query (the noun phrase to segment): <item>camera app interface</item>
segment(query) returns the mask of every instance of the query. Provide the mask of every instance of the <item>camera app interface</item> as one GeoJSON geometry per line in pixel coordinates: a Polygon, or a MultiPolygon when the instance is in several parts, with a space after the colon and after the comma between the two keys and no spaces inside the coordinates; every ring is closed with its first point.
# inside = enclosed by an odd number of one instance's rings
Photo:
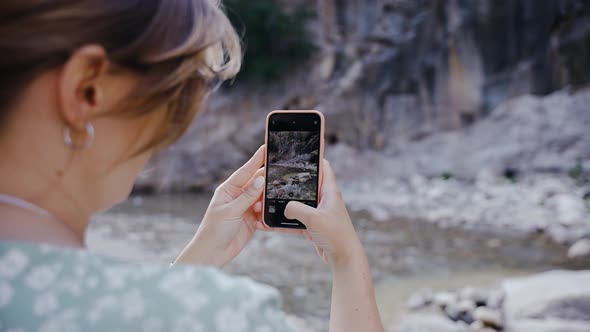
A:
{"type": "Polygon", "coordinates": [[[305,114],[299,115],[292,114],[279,117],[271,117],[269,125],[267,153],[267,162],[266,203],[265,219],[272,222],[276,226],[303,226],[297,220],[289,220],[284,217],[284,209],[289,201],[296,200],[314,207],[317,203],[319,154],[320,144],[320,118],[314,114],[305,114]]]}

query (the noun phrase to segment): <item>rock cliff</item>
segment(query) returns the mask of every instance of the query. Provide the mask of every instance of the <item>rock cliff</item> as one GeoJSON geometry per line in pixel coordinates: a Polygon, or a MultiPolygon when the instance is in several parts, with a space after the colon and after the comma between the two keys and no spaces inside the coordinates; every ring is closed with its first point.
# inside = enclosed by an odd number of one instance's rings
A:
{"type": "MultiPolygon", "coordinates": [[[[207,112],[197,120],[192,129],[179,144],[154,159],[149,171],[139,180],[137,189],[177,190],[210,189],[244,161],[264,140],[264,116],[273,109],[318,108],[327,116],[327,139],[329,143],[343,143],[356,149],[378,151],[393,158],[415,142],[434,141],[454,131],[473,128],[473,138],[482,135],[480,152],[489,156],[511,148],[519,159],[530,159],[531,168],[556,168],[561,172],[572,168],[573,160],[587,158],[586,140],[562,139],[560,147],[535,134],[543,135],[543,130],[537,130],[548,114],[536,111],[536,102],[520,101],[522,107],[529,107],[530,116],[513,121],[528,121],[531,127],[515,123],[514,128],[524,128],[527,143],[519,139],[498,145],[494,138],[512,130],[512,125],[504,120],[503,127],[471,126],[485,118],[496,119],[505,116],[500,105],[503,101],[521,95],[544,95],[565,87],[574,91],[590,81],[590,3],[576,0],[545,1],[527,0],[512,1],[422,0],[300,0],[285,7],[297,5],[315,9],[317,15],[309,24],[309,29],[319,49],[310,62],[273,85],[243,84],[221,91],[210,100],[207,112]],[[532,150],[543,152],[541,162],[532,150]],[[563,149],[568,150],[566,159],[561,160],[563,149]],[[569,149],[573,145],[584,150],[569,149]]],[[[473,176],[475,172],[455,168],[456,156],[442,155],[442,159],[427,161],[423,164],[441,165],[436,171],[450,172],[459,177],[473,176]]],[[[561,127],[566,133],[578,127],[576,119],[571,119],[561,127]]],[[[486,158],[497,167],[509,164],[506,160],[497,160],[486,158]]],[[[467,142],[445,140],[459,149],[467,142]]],[[[466,168],[477,169],[482,165],[473,164],[466,168]]]]}

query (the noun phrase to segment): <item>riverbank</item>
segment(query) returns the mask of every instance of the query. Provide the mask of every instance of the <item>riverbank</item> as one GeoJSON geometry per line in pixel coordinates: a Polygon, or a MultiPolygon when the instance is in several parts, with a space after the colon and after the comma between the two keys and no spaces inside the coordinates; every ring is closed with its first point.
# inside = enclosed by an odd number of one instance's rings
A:
{"type": "MultiPolygon", "coordinates": [[[[338,144],[327,149],[327,158],[332,161],[349,207],[357,211],[367,211],[377,220],[386,220],[397,217],[434,223],[444,228],[455,227],[478,230],[487,230],[501,233],[546,234],[559,243],[570,245],[590,238],[590,132],[589,91],[582,91],[572,95],[562,92],[545,97],[524,96],[504,103],[487,118],[464,130],[438,134],[416,142],[408,142],[387,153],[359,152],[343,144],[338,144]]],[[[590,255],[590,249],[578,244],[578,250],[572,250],[572,256],[590,255]]]]}
{"type": "MultiPolygon", "coordinates": [[[[352,212],[355,227],[366,250],[375,282],[379,307],[388,331],[393,331],[407,316],[406,302],[413,293],[428,288],[438,291],[459,288],[468,285],[479,287],[492,287],[507,277],[525,276],[557,268],[582,268],[584,263],[575,263],[567,258],[567,248],[553,241],[545,235],[532,234],[528,235],[506,234],[501,236],[486,231],[476,232],[451,227],[443,229],[435,224],[400,219],[376,220],[365,212],[352,212]]],[[[170,262],[193,235],[210,199],[209,194],[191,195],[137,196],[110,211],[95,218],[88,233],[88,245],[91,251],[134,261],[170,262]]],[[[305,325],[306,331],[326,332],[329,315],[331,284],[330,268],[323,264],[308,241],[302,238],[288,234],[259,232],[237,258],[223,269],[228,273],[246,276],[278,288],[282,295],[285,310],[305,325]]]]}
{"type": "Polygon", "coordinates": [[[519,332],[590,332],[590,270],[582,271],[572,271],[554,270],[530,276],[504,279],[500,284],[488,289],[483,288],[465,287],[457,290],[434,293],[426,290],[411,296],[407,304],[414,312],[404,317],[393,331],[400,332],[469,332],[492,332],[496,331],[519,332]]]}

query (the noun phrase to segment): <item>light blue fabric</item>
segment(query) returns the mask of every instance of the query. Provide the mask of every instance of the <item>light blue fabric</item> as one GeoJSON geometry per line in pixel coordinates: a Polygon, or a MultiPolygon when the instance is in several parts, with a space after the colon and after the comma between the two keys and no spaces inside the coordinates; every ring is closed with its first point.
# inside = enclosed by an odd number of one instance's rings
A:
{"type": "Polygon", "coordinates": [[[231,277],[212,268],[202,267],[175,266],[171,268],[161,265],[128,263],[78,250],[72,250],[43,245],[14,242],[0,242],[0,331],[22,332],[27,331],[56,332],[89,331],[145,331],[149,332],[204,331],[236,332],[241,331],[269,332],[278,331],[291,331],[280,308],[279,291],[269,286],[259,284],[242,277],[231,277]]]}

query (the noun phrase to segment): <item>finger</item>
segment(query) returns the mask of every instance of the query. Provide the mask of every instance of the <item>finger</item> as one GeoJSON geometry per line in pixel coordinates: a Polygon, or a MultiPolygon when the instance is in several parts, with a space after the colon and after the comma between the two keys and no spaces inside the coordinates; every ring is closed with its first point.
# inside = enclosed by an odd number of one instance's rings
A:
{"type": "Polygon", "coordinates": [[[323,180],[321,190],[321,198],[323,199],[329,197],[337,196],[339,194],[340,190],[336,180],[336,178],[332,168],[329,162],[325,159],[323,159],[323,180]]]}
{"type": "Polygon", "coordinates": [[[268,232],[288,233],[291,234],[304,235],[305,230],[303,229],[286,228],[274,227],[269,227],[262,223],[263,222],[258,222],[256,227],[260,230],[268,232]]]}
{"type": "Polygon", "coordinates": [[[262,202],[260,201],[258,201],[254,203],[253,208],[253,209],[255,213],[259,213],[262,212],[262,202]]]}
{"type": "Polygon", "coordinates": [[[261,176],[265,176],[265,168],[263,167],[261,168],[259,168],[255,173],[249,180],[244,187],[245,188],[246,188],[253,183],[252,182],[258,177],[261,176]]]}
{"type": "Polygon", "coordinates": [[[310,206],[304,204],[297,201],[290,201],[287,205],[284,212],[286,218],[291,219],[297,219],[309,228],[313,223],[314,217],[318,211],[316,209],[310,206]]]}
{"type": "Polygon", "coordinates": [[[248,182],[262,166],[264,162],[264,153],[265,149],[263,144],[248,161],[228,178],[222,185],[233,187],[241,188],[245,186],[248,182]]]}
{"type": "Polygon", "coordinates": [[[309,235],[309,231],[306,230],[302,235],[309,241],[312,243],[314,243],[312,238],[310,234],[309,235]]]}
{"type": "Polygon", "coordinates": [[[264,182],[264,178],[261,176],[259,176],[250,184],[244,192],[235,199],[228,203],[229,210],[232,216],[240,216],[248,210],[255,202],[259,200],[263,190],[264,182]]]}

